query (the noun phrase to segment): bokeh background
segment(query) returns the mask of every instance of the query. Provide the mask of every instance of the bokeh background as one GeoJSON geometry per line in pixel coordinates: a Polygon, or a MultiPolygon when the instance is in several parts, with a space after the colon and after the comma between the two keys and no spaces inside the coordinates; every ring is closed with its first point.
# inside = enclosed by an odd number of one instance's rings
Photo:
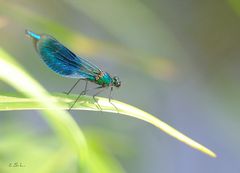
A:
{"type": "MultiPolygon", "coordinates": [[[[72,115],[84,132],[91,145],[95,146],[100,158],[106,161],[113,172],[146,173],[177,173],[196,172],[239,173],[240,169],[239,107],[240,99],[240,57],[240,1],[236,0],[201,0],[130,0],[103,0],[99,1],[77,0],[30,0],[0,0],[0,46],[14,57],[23,65],[26,70],[50,92],[59,92],[66,91],[74,84],[75,80],[63,78],[50,71],[42,62],[36,53],[30,40],[25,37],[24,30],[30,29],[38,33],[47,33],[55,37],[80,56],[87,58],[106,71],[121,78],[123,87],[114,91],[113,98],[134,105],[156,116],[216,152],[218,156],[215,160],[203,154],[170,137],[149,124],[132,118],[104,113],[84,111],[71,111],[72,115]]],[[[22,111],[12,112],[0,112],[0,173],[21,172],[78,172],[76,158],[67,150],[61,147],[59,140],[49,125],[37,111],[22,111]],[[10,168],[8,164],[16,162],[25,164],[26,168],[10,168]]],[[[0,83],[1,92],[13,92],[14,90],[4,83],[0,83]]],[[[73,93],[78,93],[83,89],[81,83],[73,93]]]]}

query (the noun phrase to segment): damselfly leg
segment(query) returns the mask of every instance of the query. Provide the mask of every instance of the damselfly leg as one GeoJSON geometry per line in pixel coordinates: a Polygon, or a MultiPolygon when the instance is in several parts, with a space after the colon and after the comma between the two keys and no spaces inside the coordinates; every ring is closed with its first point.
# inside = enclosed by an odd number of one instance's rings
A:
{"type": "Polygon", "coordinates": [[[102,86],[98,88],[101,89],[96,93],[93,95],[93,98],[96,103],[97,104],[99,109],[102,111],[102,109],[95,97],[105,90],[105,88],[103,88],[102,86]]]}
{"type": "MultiPolygon", "coordinates": [[[[86,94],[87,90],[88,81],[86,79],[86,82],[85,86],[84,91],[83,91],[79,94],[77,98],[74,102],[69,109],[69,111],[72,109],[81,96],[86,94]]],[[[76,87],[76,84],[81,80],[77,80],[79,81],[75,84],[76,87]]],[[[74,87],[73,86],[73,88],[74,88],[74,87]]],[[[71,90],[70,91],[71,93],[71,90]]]]}
{"type": "MultiPolygon", "coordinates": [[[[93,96],[93,98],[97,105],[98,109],[100,109],[102,112],[102,109],[97,100],[96,97],[98,95],[106,89],[105,87],[101,86],[95,88],[87,89],[88,83],[88,82],[89,81],[85,80],[86,82],[84,90],[80,93],[74,102],[69,109],[69,111],[73,108],[82,95],[85,95],[88,91],[97,89],[101,89],[100,90],[96,92],[93,96]]],[[[110,88],[109,97],[109,102],[115,109],[118,114],[119,112],[119,111],[117,107],[112,103],[111,99],[112,99],[111,97],[113,89],[113,87],[110,88]]],[[[73,89],[74,89],[81,79],[78,79],[76,83],[73,86],[68,92],[65,93],[68,95],[69,95],[73,89]]]]}
{"type": "Polygon", "coordinates": [[[71,88],[68,92],[63,92],[64,94],[69,95],[71,92],[76,86],[80,81],[81,80],[83,79],[78,79],[77,81],[71,88]]]}
{"type": "Polygon", "coordinates": [[[112,100],[111,96],[113,89],[113,87],[111,87],[109,95],[109,103],[111,103],[116,110],[118,114],[119,112],[119,111],[117,107],[111,102],[111,98],[112,100]]]}

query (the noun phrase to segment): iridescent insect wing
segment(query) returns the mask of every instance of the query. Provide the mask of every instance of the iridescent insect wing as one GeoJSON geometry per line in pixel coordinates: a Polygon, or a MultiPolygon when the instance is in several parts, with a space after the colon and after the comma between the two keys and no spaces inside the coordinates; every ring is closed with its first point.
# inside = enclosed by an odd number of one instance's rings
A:
{"type": "Polygon", "coordinates": [[[46,64],[54,71],[59,74],[63,76],[75,78],[81,78],[90,80],[94,80],[95,78],[101,71],[98,67],[86,60],[78,56],[71,51],[62,44],[52,37],[47,35],[43,35],[36,45],[38,53],[40,54],[46,64]]]}

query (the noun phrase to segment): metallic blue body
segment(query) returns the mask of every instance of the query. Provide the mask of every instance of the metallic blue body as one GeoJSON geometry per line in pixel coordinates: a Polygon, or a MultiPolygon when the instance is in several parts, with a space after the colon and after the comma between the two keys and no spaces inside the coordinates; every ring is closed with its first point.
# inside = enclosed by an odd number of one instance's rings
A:
{"type": "Polygon", "coordinates": [[[64,77],[84,79],[94,82],[99,85],[106,86],[107,86],[111,85],[113,81],[110,75],[109,74],[102,71],[95,65],[84,59],[75,54],[54,38],[49,35],[43,34],[40,35],[28,30],[27,29],[26,34],[32,38],[33,38],[35,47],[37,51],[43,60],[47,65],[48,67],[58,74],[64,77]]]}

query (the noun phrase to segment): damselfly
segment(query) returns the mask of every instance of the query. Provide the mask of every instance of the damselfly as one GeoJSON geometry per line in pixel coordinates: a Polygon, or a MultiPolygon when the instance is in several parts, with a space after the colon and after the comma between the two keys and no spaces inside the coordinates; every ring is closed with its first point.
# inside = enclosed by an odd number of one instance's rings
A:
{"type": "Polygon", "coordinates": [[[61,43],[51,36],[46,34],[37,34],[31,31],[26,30],[26,35],[33,39],[33,42],[36,50],[47,66],[52,70],[63,77],[74,78],[78,79],[76,83],[73,86],[67,93],[68,95],[72,91],[74,87],[78,84],[80,80],[85,80],[86,82],[84,91],[80,93],[75,101],[69,109],[71,110],[82,95],[84,95],[90,90],[86,87],[88,86],[88,81],[93,82],[99,86],[93,89],[101,89],[97,93],[93,95],[93,98],[97,104],[100,110],[101,108],[97,101],[95,97],[103,91],[108,88],[110,88],[109,98],[109,102],[114,106],[116,110],[118,110],[115,105],[111,101],[111,94],[114,87],[118,87],[117,88],[121,86],[121,82],[117,76],[112,77],[109,73],[105,72],[92,63],[85,59],[77,55],[67,48],[61,43]]]}

